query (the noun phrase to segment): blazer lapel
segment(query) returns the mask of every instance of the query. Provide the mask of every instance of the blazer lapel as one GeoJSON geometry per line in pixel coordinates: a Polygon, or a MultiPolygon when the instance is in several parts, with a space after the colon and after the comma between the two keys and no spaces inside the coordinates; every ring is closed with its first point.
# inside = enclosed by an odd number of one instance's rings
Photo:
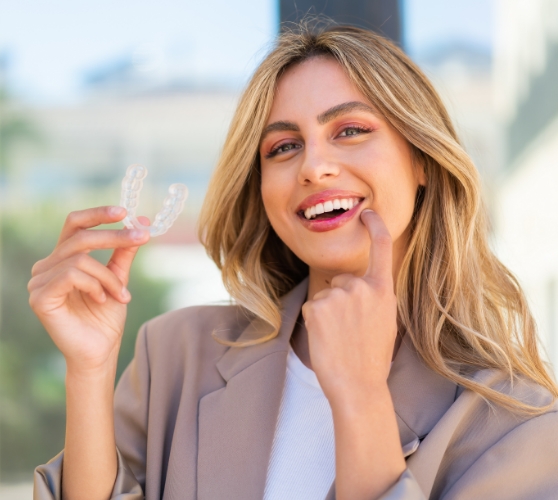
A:
{"type": "MultiPolygon", "coordinates": [[[[410,457],[419,447],[421,440],[427,435],[455,401],[457,392],[457,385],[434,372],[426,366],[416,351],[410,339],[405,336],[393,362],[388,379],[388,384],[394,405],[403,453],[406,458],[410,457]]],[[[335,500],[335,483],[333,483],[325,500],[335,500]]]]}
{"type": "MultiPolygon", "coordinates": [[[[237,499],[242,500],[263,498],[268,465],[285,378],[289,340],[307,293],[307,280],[304,280],[282,299],[282,322],[278,337],[263,344],[243,348],[230,347],[217,363],[218,370],[226,382],[226,386],[203,397],[199,405],[199,432],[197,486],[199,500],[237,499]]],[[[255,319],[239,337],[239,341],[252,339],[270,327],[259,319],[255,319]]]]}
{"type": "MultiPolygon", "coordinates": [[[[267,470],[286,373],[286,359],[291,334],[307,294],[307,278],[282,299],[282,324],[278,335],[275,339],[256,346],[228,349],[218,362],[217,367],[226,383],[225,387],[209,394],[201,399],[199,409],[199,428],[197,490],[199,500],[237,499],[242,500],[263,498],[267,470]]],[[[424,364],[408,337],[404,337],[394,361],[387,381],[393,400],[403,453],[407,458],[417,450],[421,441],[456,400],[457,385],[435,373],[424,364]]],[[[239,337],[240,341],[255,338],[269,326],[255,318],[239,337]]],[[[333,483],[325,500],[335,500],[335,483],[333,483]]]]}
{"type": "Polygon", "coordinates": [[[428,368],[415,349],[410,339],[405,336],[398,351],[388,378],[388,384],[392,397],[400,433],[401,444],[406,458],[417,450],[420,441],[427,435],[455,401],[457,390],[457,385],[428,368]]]}

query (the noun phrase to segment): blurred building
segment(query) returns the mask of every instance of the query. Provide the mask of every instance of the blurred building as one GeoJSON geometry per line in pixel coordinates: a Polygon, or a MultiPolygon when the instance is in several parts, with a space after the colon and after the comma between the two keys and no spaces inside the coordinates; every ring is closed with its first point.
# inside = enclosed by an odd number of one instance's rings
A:
{"type": "Polygon", "coordinates": [[[6,209],[19,210],[41,199],[55,198],[63,210],[74,210],[101,203],[119,203],[120,183],[128,164],[139,163],[146,165],[149,171],[140,202],[147,215],[154,215],[159,209],[169,184],[182,182],[188,185],[190,193],[185,212],[168,238],[184,243],[195,241],[194,226],[210,176],[218,157],[238,96],[238,90],[233,86],[215,82],[160,82],[147,78],[132,65],[121,64],[90,72],[87,79],[87,98],[73,105],[33,107],[25,111],[26,118],[40,134],[41,149],[17,148],[12,156],[9,178],[10,188],[5,201],[6,209]]]}
{"type": "Polygon", "coordinates": [[[503,144],[501,131],[495,114],[493,94],[493,61],[491,48],[465,42],[451,41],[433,46],[429,49],[413,54],[413,58],[433,84],[440,95],[451,117],[460,139],[464,147],[473,160],[480,173],[489,210],[492,212],[492,203],[496,180],[502,167],[503,144]]]}
{"type": "Polygon", "coordinates": [[[500,179],[497,202],[496,232],[498,249],[503,260],[519,278],[527,293],[550,359],[558,367],[558,197],[556,193],[558,179],[558,0],[498,0],[497,5],[496,95],[499,116],[505,132],[506,148],[506,166],[500,179]]]}
{"type": "Polygon", "coordinates": [[[3,191],[2,207],[7,211],[17,213],[49,209],[54,213],[61,223],[68,212],[95,206],[119,203],[121,181],[129,164],[138,163],[145,165],[149,171],[140,198],[139,212],[152,218],[160,210],[168,188],[173,183],[180,182],[188,185],[189,195],[183,212],[168,233],[153,240],[140,254],[138,265],[148,277],[165,280],[170,286],[164,306],[168,309],[229,299],[217,269],[198,242],[196,223],[212,172],[217,161],[239,94],[237,82],[192,80],[186,78],[162,79],[145,71],[146,61],[134,55],[117,63],[112,62],[88,71],[85,79],[86,97],[72,105],[32,107],[14,105],[40,135],[40,145],[34,148],[22,146],[13,149],[6,181],[10,188],[3,191]]]}
{"type": "Polygon", "coordinates": [[[389,38],[397,43],[401,43],[401,27],[399,1],[395,0],[388,1],[383,0],[279,0],[280,23],[297,22],[307,15],[315,16],[322,15],[332,19],[341,24],[347,24],[373,30],[389,38]]]}

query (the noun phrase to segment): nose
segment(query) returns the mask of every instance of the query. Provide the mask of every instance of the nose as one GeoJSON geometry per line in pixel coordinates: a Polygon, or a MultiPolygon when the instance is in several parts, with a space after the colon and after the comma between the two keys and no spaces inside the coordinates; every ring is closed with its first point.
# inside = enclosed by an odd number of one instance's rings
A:
{"type": "Polygon", "coordinates": [[[326,148],[321,147],[317,144],[307,144],[304,153],[303,161],[299,170],[298,177],[299,182],[303,185],[314,184],[318,184],[329,178],[333,178],[339,176],[340,168],[337,162],[327,154],[326,148]]]}

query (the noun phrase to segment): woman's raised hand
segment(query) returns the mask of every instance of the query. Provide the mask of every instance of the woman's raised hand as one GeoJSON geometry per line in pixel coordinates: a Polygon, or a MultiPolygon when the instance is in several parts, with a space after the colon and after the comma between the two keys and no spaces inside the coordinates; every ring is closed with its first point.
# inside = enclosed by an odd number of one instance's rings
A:
{"type": "Polygon", "coordinates": [[[108,362],[114,363],[118,353],[126,315],[126,304],[132,299],[127,289],[130,268],[139,246],[149,241],[149,232],[139,230],[90,230],[98,225],[112,223],[122,220],[127,213],[123,207],[108,207],[99,207],[71,213],[66,220],[56,247],[50,255],[33,266],[31,279],[28,285],[30,305],[66,359],[69,370],[86,371],[101,368],[108,362]],[[107,265],[102,264],[88,254],[95,249],[115,249],[107,265]]]}
{"type": "Polygon", "coordinates": [[[342,405],[347,402],[344,398],[365,394],[380,384],[385,385],[388,377],[397,331],[396,315],[397,311],[396,297],[394,292],[392,264],[392,242],[389,232],[380,216],[371,210],[365,210],[360,216],[370,235],[371,243],[368,269],[361,278],[348,273],[333,277],[331,288],[320,291],[312,299],[305,303],[302,310],[307,330],[312,366],[332,407],[338,402],[342,405]]]}
{"type": "Polygon", "coordinates": [[[405,462],[401,448],[395,412],[387,383],[397,332],[397,306],[393,283],[392,256],[392,239],[380,216],[371,210],[365,210],[360,216],[370,235],[371,243],[368,269],[362,277],[345,274],[336,276],[332,281],[331,288],[320,291],[302,307],[307,330],[312,366],[332,409],[335,433],[336,461],[336,498],[353,500],[378,498],[396,482],[405,469],[405,462]]]}

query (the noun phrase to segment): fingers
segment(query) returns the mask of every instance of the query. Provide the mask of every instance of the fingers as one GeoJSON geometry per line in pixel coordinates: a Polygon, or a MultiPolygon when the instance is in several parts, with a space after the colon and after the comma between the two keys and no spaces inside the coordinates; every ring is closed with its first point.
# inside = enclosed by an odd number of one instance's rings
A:
{"type": "Polygon", "coordinates": [[[99,280],[88,274],[74,267],[65,269],[57,275],[45,285],[32,290],[30,296],[30,306],[37,312],[41,312],[36,309],[48,309],[51,304],[59,302],[65,299],[68,294],[75,290],[85,293],[98,303],[104,303],[106,300],[106,294],[99,280]]]}
{"type": "Polygon", "coordinates": [[[73,277],[70,270],[76,270],[89,276],[97,281],[100,287],[118,301],[122,303],[127,303],[130,298],[129,292],[124,287],[120,279],[108,268],[87,254],[78,254],[68,259],[49,270],[32,278],[28,285],[29,292],[48,285],[50,282],[55,281],[61,276],[67,276],[69,280],[73,277]]]}
{"type": "Polygon", "coordinates": [[[363,277],[363,278],[385,283],[392,283],[393,279],[392,262],[392,240],[389,232],[385,224],[379,215],[373,211],[368,209],[361,212],[361,220],[366,227],[369,233],[371,241],[370,250],[370,258],[368,268],[363,277]]]}
{"type": "Polygon", "coordinates": [[[115,206],[102,206],[79,211],[71,212],[67,217],[62,230],[58,243],[62,243],[79,231],[83,229],[88,229],[103,224],[107,224],[117,222],[123,219],[126,215],[126,211],[123,207],[115,206]]]}
{"type": "MultiPolygon", "coordinates": [[[[129,278],[130,268],[140,246],[133,246],[131,247],[124,247],[115,249],[107,266],[119,279],[125,287],[127,286],[129,278]]],[[[150,223],[149,219],[145,217],[138,217],[139,222],[144,225],[148,226],[150,223]]]]}
{"type": "Polygon", "coordinates": [[[120,230],[80,230],[60,244],[50,256],[35,264],[32,270],[32,275],[34,276],[41,273],[78,253],[87,253],[93,250],[101,249],[122,248],[136,247],[149,241],[149,232],[135,229],[131,230],[127,229],[120,230]]]}
{"type": "MultiPolygon", "coordinates": [[[[48,291],[59,294],[68,293],[74,289],[90,294],[92,298],[98,302],[105,302],[107,293],[121,303],[128,303],[131,297],[126,287],[131,264],[139,246],[147,242],[150,236],[148,231],[123,229],[119,230],[94,230],[86,229],[96,225],[121,220],[127,212],[120,207],[99,207],[69,214],[57,247],[50,256],[36,263],[32,270],[32,278],[28,286],[30,294],[34,297],[48,291]],[[107,267],[88,255],[90,250],[116,248],[107,267]]],[[[142,224],[149,225],[148,218],[141,218],[142,224]]],[[[56,296],[49,295],[48,299],[56,299],[56,296]]]]}
{"type": "MultiPolygon", "coordinates": [[[[28,285],[31,307],[38,313],[39,309],[43,312],[57,309],[68,300],[70,293],[77,291],[85,294],[100,304],[104,303],[109,295],[122,304],[128,303],[131,297],[126,287],[130,266],[139,246],[147,242],[150,236],[148,231],[134,229],[110,230],[93,230],[89,229],[100,224],[116,222],[126,215],[125,209],[118,207],[99,207],[69,214],[57,246],[52,254],[34,265],[32,271],[32,278],[28,285]],[[91,250],[116,248],[108,265],[103,265],[88,254],[91,250]]],[[[150,220],[143,218],[142,223],[148,225],[150,220]]]]}

